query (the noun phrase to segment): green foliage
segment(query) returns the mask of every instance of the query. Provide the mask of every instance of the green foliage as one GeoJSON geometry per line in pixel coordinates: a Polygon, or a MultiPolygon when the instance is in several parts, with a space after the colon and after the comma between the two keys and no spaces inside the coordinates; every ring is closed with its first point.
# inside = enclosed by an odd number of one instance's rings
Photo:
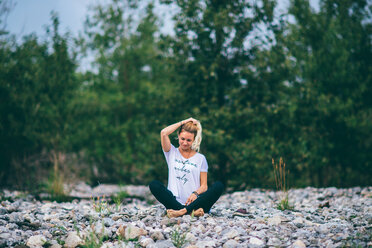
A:
{"type": "Polygon", "coordinates": [[[124,199],[128,197],[128,193],[126,191],[122,190],[120,191],[113,196],[113,200],[115,204],[116,208],[116,211],[119,211],[120,209],[120,207],[124,199]]]}
{"type": "Polygon", "coordinates": [[[98,197],[92,199],[93,203],[93,207],[96,212],[105,216],[111,214],[112,210],[110,205],[108,201],[104,195],[102,197],[98,196],[98,197]]]}
{"type": "Polygon", "coordinates": [[[292,210],[294,209],[293,205],[290,204],[288,197],[288,192],[286,192],[282,198],[281,196],[281,198],[277,205],[277,209],[284,211],[285,210],[292,210]]]}
{"type": "MultiPolygon", "coordinates": [[[[0,31],[0,185],[25,186],[37,185],[52,173],[55,184],[50,186],[50,192],[60,192],[61,175],[71,178],[66,172],[75,173],[94,184],[98,182],[145,184],[154,179],[167,180],[167,170],[160,145],[159,131],[166,126],[191,115],[202,121],[204,131],[201,152],[206,155],[209,165],[209,181],[220,180],[235,191],[252,187],[272,187],[275,181],[269,161],[273,157],[290,157],[291,173],[288,178],[293,186],[338,186],[369,185],[372,172],[371,133],[372,112],[370,96],[372,92],[371,3],[365,0],[353,1],[321,0],[317,11],[311,8],[307,0],[291,0],[287,12],[280,16],[276,14],[276,1],[160,1],[163,7],[175,8],[173,34],[161,33],[161,23],[152,2],[140,9],[137,1],[112,1],[92,7],[85,23],[84,34],[77,38],[75,45],[69,36],[60,34],[58,17],[53,13],[44,41],[34,35],[24,36],[22,41],[0,31]],[[88,55],[95,58],[91,68],[86,71],[76,70],[83,57],[88,55]]],[[[123,196],[119,196],[113,200],[119,206],[123,196]]]]}
{"type": "Polygon", "coordinates": [[[46,241],[42,246],[42,247],[47,248],[52,246],[53,245],[49,242],[51,241],[46,241]]]}
{"type": "Polygon", "coordinates": [[[180,248],[187,242],[186,237],[186,233],[182,233],[182,230],[180,230],[179,226],[176,226],[171,232],[171,240],[172,242],[175,247],[180,248]]]}
{"type": "Polygon", "coordinates": [[[123,200],[129,196],[128,192],[124,190],[120,190],[119,192],[115,194],[114,199],[118,199],[116,200],[121,201],[123,200]]]}
{"type": "Polygon", "coordinates": [[[287,56],[295,59],[290,69],[298,77],[291,82],[293,86],[293,102],[297,106],[293,116],[301,138],[297,153],[299,157],[303,157],[298,164],[304,174],[310,179],[310,183],[316,186],[335,185],[352,186],[352,182],[366,184],[368,180],[364,175],[372,170],[370,164],[371,159],[369,150],[372,142],[368,137],[364,142],[358,142],[370,132],[370,128],[364,125],[371,120],[371,108],[366,97],[371,91],[371,58],[372,52],[370,39],[366,35],[371,28],[370,15],[367,9],[369,4],[365,1],[360,1],[357,5],[352,1],[321,1],[318,14],[310,8],[308,1],[292,1],[289,11],[296,19],[296,25],[288,25],[289,33],[285,39],[286,46],[290,48],[287,56]]]}
{"type": "Polygon", "coordinates": [[[162,117],[166,115],[167,102],[171,97],[171,86],[167,75],[170,71],[163,58],[158,48],[158,42],[155,38],[155,34],[158,30],[157,19],[153,12],[153,6],[149,5],[142,17],[141,22],[135,27],[129,17],[124,19],[123,14],[131,16],[134,10],[125,3],[113,0],[112,4],[97,6],[94,10],[94,15],[88,19],[86,29],[86,39],[87,49],[92,48],[91,52],[98,55],[95,63],[98,67],[98,74],[87,73],[83,78],[88,82],[76,103],[76,115],[80,117],[75,130],[79,130],[76,141],[76,147],[83,147],[85,157],[89,160],[93,160],[97,166],[98,171],[95,175],[100,177],[91,181],[109,182],[141,183],[145,179],[157,175],[163,177],[166,170],[163,165],[160,167],[162,156],[158,140],[162,117]],[[98,26],[102,32],[95,32],[98,26]],[[110,49],[106,48],[110,43],[110,49]],[[86,126],[87,121],[90,125],[86,126]]]}
{"type": "Polygon", "coordinates": [[[348,247],[358,248],[361,247],[366,247],[371,240],[372,238],[372,233],[371,231],[367,231],[363,233],[360,232],[356,232],[356,234],[348,237],[347,239],[342,242],[341,247],[345,248],[348,247]]]}
{"type": "Polygon", "coordinates": [[[60,174],[53,174],[50,179],[46,185],[46,190],[50,195],[51,196],[50,200],[60,202],[66,201],[68,198],[64,190],[64,187],[63,182],[64,184],[63,176],[60,174]]]}
{"type": "Polygon", "coordinates": [[[58,244],[62,246],[65,244],[65,241],[59,238],[56,239],[58,244]]]}
{"type": "Polygon", "coordinates": [[[93,224],[91,224],[91,231],[87,233],[87,234],[83,240],[84,240],[84,245],[83,243],[82,247],[89,248],[97,248],[102,247],[103,243],[107,238],[104,234],[103,236],[104,230],[104,225],[102,222],[102,229],[101,234],[96,233],[95,230],[95,225],[93,224]]]}
{"type": "Polygon", "coordinates": [[[0,49],[1,71],[0,85],[1,105],[0,145],[1,169],[0,180],[2,184],[17,181],[30,181],[30,185],[35,185],[35,177],[32,166],[41,167],[46,164],[53,164],[56,170],[60,167],[59,158],[55,155],[67,149],[69,131],[71,116],[69,109],[69,102],[72,97],[77,86],[74,75],[76,67],[74,59],[68,51],[68,37],[61,36],[58,29],[59,23],[58,18],[53,14],[52,19],[52,29],[48,30],[47,39],[43,44],[33,35],[25,37],[22,44],[16,44],[13,36],[1,41],[5,43],[0,49]]]}
{"type": "Polygon", "coordinates": [[[272,166],[273,164],[275,182],[277,190],[284,191],[282,192],[287,192],[288,190],[288,181],[286,181],[286,177],[288,170],[286,170],[286,166],[284,160],[281,158],[280,157],[279,164],[275,163],[274,159],[272,159],[272,166]]]}
{"type": "MultiPolygon", "coordinates": [[[[251,36],[257,31],[255,27],[259,24],[269,28],[273,19],[272,12],[276,3],[264,0],[263,8],[258,7],[257,2],[238,2],[188,1],[176,1],[181,12],[175,16],[175,36],[171,43],[175,55],[173,59],[178,76],[181,83],[183,96],[178,99],[181,104],[179,111],[185,113],[185,116],[191,115],[201,120],[204,127],[206,138],[202,146],[202,152],[206,154],[210,165],[210,173],[213,178],[235,187],[242,185],[242,178],[250,179],[260,178],[251,174],[247,177],[242,176],[237,180],[236,175],[247,174],[253,165],[246,160],[242,164],[235,160],[242,158],[240,152],[250,152],[240,147],[248,143],[251,137],[247,132],[254,120],[245,118],[239,111],[245,108],[246,103],[236,99],[240,92],[256,94],[253,90],[261,87],[261,82],[256,82],[249,80],[249,85],[252,89],[246,90],[244,84],[247,80],[245,72],[255,57],[260,46],[259,37],[257,37],[257,43],[251,42],[247,44],[251,36]]],[[[262,90],[259,94],[270,94],[262,90]]],[[[261,113],[260,121],[265,121],[261,113]]],[[[256,101],[262,102],[260,98],[256,101]]],[[[258,145],[255,141],[254,145],[258,145]]]]}
{"type": "Polygon", "coordinates": [[[277,208],[280,210],[292,210],[294,207],[289,203],[288,190],[289,189],[288,182],[286,179],[287,175],[289,172],[286,168],[285,162],[280,157],[279,164],[275,163],[274,159],[272,159],[272,163],[274,172],[274,175],[276,187],[280,192],[278,193],[282,194],[277,204],[277,208]]]}

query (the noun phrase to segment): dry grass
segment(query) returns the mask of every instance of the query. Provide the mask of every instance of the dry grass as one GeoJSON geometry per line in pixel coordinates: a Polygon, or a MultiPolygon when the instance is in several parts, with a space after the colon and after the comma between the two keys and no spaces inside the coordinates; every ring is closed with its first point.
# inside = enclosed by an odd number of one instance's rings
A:
{"type": "Polygon", "coordinates": [[[288,186],[287,175],[290,172],[286,170],[286,165],[282,158],[283,157],[280,157],[279,162],[279,164],[275,163],[274,159],[272,157],[272,163],[274,171],[274,176],[277,190],[282,192],[278,205],[277,203],[277,208],[280,210],[289,210],[293,209],[293,206],[289,203],[288,192],[289,187],[288,186]]]}

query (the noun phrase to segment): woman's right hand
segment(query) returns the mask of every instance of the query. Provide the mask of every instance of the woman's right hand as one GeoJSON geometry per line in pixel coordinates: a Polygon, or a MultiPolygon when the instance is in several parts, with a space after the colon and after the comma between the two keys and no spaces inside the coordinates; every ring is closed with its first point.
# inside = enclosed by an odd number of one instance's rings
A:
{"type": "Polygon", "coordinates": [[[178,122],[167,127],[162,130],[160,134],[161,136],[161,144],[164,152],[168,152],[171,148],[171,144],[170,140],[168,136],[181,126],[179,125],[185,124],[188,122],[192,121],[196,125],[200,122],[195,119],[190,117],[190,118],[187,119],[180,122],[178,122]]]}
{"type": "Polygon", "coordinates": [[[199,122],[199,121],[191,117],[185,120],[181,121],[181,124],[185,124],[191,121],[194,123],[192,124],[198,124],[199,122]]]}

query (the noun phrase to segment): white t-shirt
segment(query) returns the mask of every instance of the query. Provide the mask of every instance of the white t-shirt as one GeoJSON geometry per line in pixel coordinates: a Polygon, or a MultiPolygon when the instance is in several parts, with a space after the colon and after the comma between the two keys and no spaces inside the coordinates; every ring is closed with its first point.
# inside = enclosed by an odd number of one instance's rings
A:
{"type": "Polygon", "coordinates": [[[182,156],[178,148],[176,148],[171,144],[171,149],[167,152],[163,151],[168,165],[168,188],[173,194],[176,198],[177,201],[184,205],[190,195],[200,187],[200,172],[208,172],[208,164],[205,156],[199,153],[194,154],[193,156],[187,159],[182,156]]]}

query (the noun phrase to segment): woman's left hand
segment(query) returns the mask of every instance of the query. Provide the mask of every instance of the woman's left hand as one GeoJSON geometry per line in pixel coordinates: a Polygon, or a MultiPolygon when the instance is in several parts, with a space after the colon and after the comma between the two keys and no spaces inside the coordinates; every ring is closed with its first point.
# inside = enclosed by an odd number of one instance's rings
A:
{"type": "Polygon", "coordinates": [[[197,199],[197,197],[193,192],[189,197],[186,202],[186,205],[189,205],[190,204],[197,199]]]}

